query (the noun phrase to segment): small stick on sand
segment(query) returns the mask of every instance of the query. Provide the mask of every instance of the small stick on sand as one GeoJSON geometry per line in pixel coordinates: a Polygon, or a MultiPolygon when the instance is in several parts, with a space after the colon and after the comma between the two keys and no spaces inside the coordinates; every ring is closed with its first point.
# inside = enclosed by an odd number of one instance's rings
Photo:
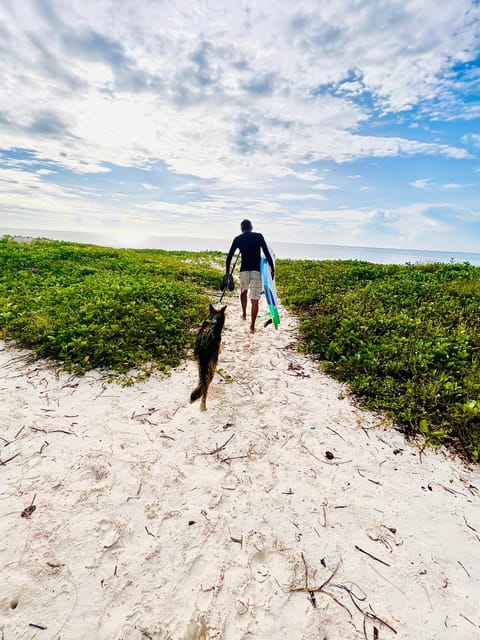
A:
{"type": "MultiPolygon", "coordinates": [[[[289,592],[321,592],[324,588],[333,578],[336,574],[340,566],[340,562],[336,568],[330,576],[318,587],[311,587],[307,585],[304,587],[299,587],[291,588],[289,592]]],[[[305,563],[305,560],[302,553],[302,558],[305,563]]]]}
{"type": "Polygon", "coordinates": [[[212,455],[219,452],[220,451],[225,448],[230,441],[234,436],[236,434],[232,434],[227,440],[224,444],[210,452],[199,454],[202,455],[212,455]]]}
{"type": "Polygon", "coordinates": [[[477,529],[476,529],[468,523],[464,515],[463,518],[467,527],[472,530],[472,531],[477,532],[477,529]]]}
{"type": "Polygon", "coordinates": [[[141,480],[136,494],[135,496],[131,496],[127,497],[127,502],[132,499],[139,499],[142,486],[143,481],[141,480]]]}
{"type": "Polygon", "coordinates": [[[74,435],[78,437],[76,433],[70,431],[59,429],[47,430],[42,428],[36,427],[30,427],[31,430],[38,432],[42,432],[46,434],[53,433],[63,433],[69,435],[74,435]]]}
{"type": "Polygon", "coordinates": [[[388,567],[392,566],[391,565],[384,561],[371,554],[363,549],[356,545],[354,545],[357,550],[365,554],[371,558],[383,564],[388,567]]]}
{"type": "Polygon", "coordinates": [[[339,433],[330,427],[327,426],[326,428],[338,436],[343,440],[345,441],[345,438],[339,433]]]}
{"type": "Polygon", "coordinates": [[[21,454],[19,453],[18,453],[3,461],[0,460],[0,464],[2,465],[6,465],[7,463],[15,458],[21,454]]]}

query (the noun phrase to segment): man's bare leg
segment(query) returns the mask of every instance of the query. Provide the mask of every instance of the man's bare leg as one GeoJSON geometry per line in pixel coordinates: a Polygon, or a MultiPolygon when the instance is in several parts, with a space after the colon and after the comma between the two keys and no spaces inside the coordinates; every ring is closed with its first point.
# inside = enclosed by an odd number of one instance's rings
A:
{"type": "Polygon", "coordinates": [[[247,302],[247,298],[248,292],[249,291],[245,290],[241,292],[240,296],[242,311],[242,319],[246,321],[247,302]]]}
{"type": "Polygon", "coordinates": [[[255,324],[258,313],[259,301],[252,298],[251,303],[251,318],[250,333],[255,333],[255,324]]]}

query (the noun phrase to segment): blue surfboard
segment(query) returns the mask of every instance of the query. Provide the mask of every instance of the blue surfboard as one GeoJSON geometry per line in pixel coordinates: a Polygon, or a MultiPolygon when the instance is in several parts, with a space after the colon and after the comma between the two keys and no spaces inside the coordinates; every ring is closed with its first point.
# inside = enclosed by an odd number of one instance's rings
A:
{"type": "MultiPolygon", "coordinates": [[[[280,319],[277,304],[277,295],[274,281],[271,274],[271,269],[266,258],[262,256],[260,267],[262,281],[264,292],[269,310],[269,312],[262,318],[271,318],[275,329],[277,329],[280,323],[280,319]]],[[[273,255],[272,251],[270,250],[271,255],[273,255]]]]}

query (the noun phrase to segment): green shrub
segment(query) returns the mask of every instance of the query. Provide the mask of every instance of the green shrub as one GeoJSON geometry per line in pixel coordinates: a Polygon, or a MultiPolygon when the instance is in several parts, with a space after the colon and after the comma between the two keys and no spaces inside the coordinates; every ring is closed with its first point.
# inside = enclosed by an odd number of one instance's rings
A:
{"type": "Polygon", "coordinates": [[[479,460],[480,451],[480,268],[467,264],[400,265],[378,265],[356,261],[279,261],[277,265],[277,285],[283,302],[299,315],[304,349],[321,360],[325,369],[339,379],[348,383],[353,392],[361,396],[368,408],[382,410],[402,425],[407,434],[423,433],[431,444],[452,444],[470,459],[479,460]]]}
{"type": "Polygon", "coordinates": [[[30,244],[21,244],[4,237],[0,242],[0,329],[3,336],[15,339],[18,344],[32,349],[40,356],[61,360],[66,368],[81,372],[94,367],[125,371],[152,361],[163,371],[176,365],[191,345],[195,327],[204,319],[208,306],[207,290],[218,287],[219,272],[208,263],[215,260],[216,255],[146,250],[119,250],[72,243],[38,240],[30,244]]]}

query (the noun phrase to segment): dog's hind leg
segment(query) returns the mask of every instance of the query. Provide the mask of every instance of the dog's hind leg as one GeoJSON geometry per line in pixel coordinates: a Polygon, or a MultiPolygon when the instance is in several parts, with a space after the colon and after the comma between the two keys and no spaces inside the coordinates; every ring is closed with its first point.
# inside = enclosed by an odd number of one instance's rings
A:
{"type": "Polygon", "coordinates": [[[204,384],[202,388],[202,394],[200,408],[201,411],[207,411],[206,401],[208,390],[214,376],[215,371],[218,358],[218,354],[217,352],[209,362],[207,370],[205,373],[204,384]]]}

